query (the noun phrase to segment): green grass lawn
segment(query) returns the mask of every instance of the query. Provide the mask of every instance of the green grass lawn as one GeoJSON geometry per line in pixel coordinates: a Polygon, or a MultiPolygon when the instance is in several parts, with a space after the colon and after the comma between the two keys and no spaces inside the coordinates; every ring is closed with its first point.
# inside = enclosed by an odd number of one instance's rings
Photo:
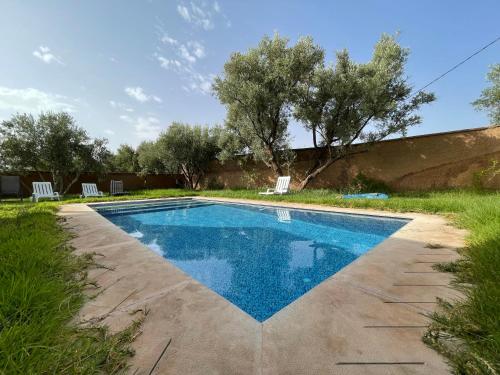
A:
{"type": "Polygon", "coordinates": [[[441,312],[433,315],[433,323],[423,340],[447,357],[455,372],[461,374],[479,373],[500,374],[500,241],[500,193],[463,191],[394,194],[389,200],[342,200],[335,192],[327,190],[309,190],[284,196],[259,196],[255,190],[220,190],[192,192],[178,189],[164,190],[138,191],[128,196],[96,198],[84,200],[67,195],[61,203],[24,204],[12,203],[0,203],[0,288],[0,372],[45,373],[57,368],[72,373],[110,372],[121,369],[129,352],[127,334],[111,338],[102,331],[78,329],[68,323],[83,303],[84,271],[88,260],[74,257],[65,244],[66,237],[57,224],[54,214],[58,204],[81,202],[189,196],[198,195],[202,196],[255,199],[316,204],[342,207],[365,208],[403,212],[423,212],[447,215],[457,225],[470,231],[467,247],[462,250],[463,258],[458,263],[441,267],[455,272],[458,287],[464,291],[466,299],[453,305],[443,303],[441,312]]]}
{"type": "Polygon", "coordinates": [[[84,303],[83,289],[87,286],[86,270],[92,263],[90,258],[74,256],[66,244],[67,236],[57,223],[56,215],[57,203],[22,204],[16,203],[0,203],[0,374],[76,374],[117,373],[126,367],[126,358],[133,354],[129,346],[130,340],[139,324],[135,324],[118,334],[111,335],[105,327],[81,327],[69,323],[84,303]]]}

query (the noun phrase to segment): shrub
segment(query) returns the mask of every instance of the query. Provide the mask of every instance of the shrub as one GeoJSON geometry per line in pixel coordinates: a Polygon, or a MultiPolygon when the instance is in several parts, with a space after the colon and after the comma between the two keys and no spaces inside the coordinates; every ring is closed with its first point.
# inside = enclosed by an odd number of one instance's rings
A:
{"type": "Polygon", "coordinates": [[[361,172],[356,175],[356,176],[347,187],[347,192],[352,193],[376,193],[374,192],[383,193],[387,193],[391,191],[390,187],[382,181],[370,178],[365,175],[361,172]]]}

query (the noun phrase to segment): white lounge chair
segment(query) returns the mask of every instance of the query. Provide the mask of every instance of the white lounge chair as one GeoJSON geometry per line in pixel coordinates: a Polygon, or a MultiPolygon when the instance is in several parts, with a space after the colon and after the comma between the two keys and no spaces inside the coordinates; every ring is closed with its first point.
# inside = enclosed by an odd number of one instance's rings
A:
{"type": "Polygon", "coordinates": [[[275,189],[269,189],[268,188],[266,192],[259,192],[260,195],[266,195],[283,194],[287,194],[289,191],[289,186],[291,177],[289,176],[283,176],[278,178],[275,189]]]}
{"type": "Polygon", "coordinates": [[[111,180],[110,187],[110,195],[124,195],[129,193],[125,191],[123,189],[123,181],[117,180],[111,180]]]}
{"type": "Polygon", "coordinates": [[[103,197],[104,195],[102,191],[98,191],[97,187],[95,183],[82,183],[82,193],[80,197],[82,198],[93,197],[103,197]]]}
{"type": "Polygon", "coordinates": [[[34,182],[32,183],[33,189],[33,193],[31,199],[31,201],[38,202],[39,198],[50,198],[53,200],[55,199],[60,200],[60,197],[58,192],[53,192],[52,186],[50,182],[34,182]]]}

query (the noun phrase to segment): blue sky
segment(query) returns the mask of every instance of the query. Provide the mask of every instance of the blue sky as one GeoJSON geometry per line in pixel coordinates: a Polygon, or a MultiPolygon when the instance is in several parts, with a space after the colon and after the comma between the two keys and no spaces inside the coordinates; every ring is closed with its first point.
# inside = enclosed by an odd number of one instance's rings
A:
{"type": "MultiPolygon", "coordinates": [[[[6,119],[16,112],[38,113],[43,110],[67,110],[72,112],[81,127],[86,128],[92,137],[108,137],[112,150],[124,142],[135,146],[143,140],[153,138],[173,121],[203,124],[223,123],[226,110],[210,92],[211,79],[222,72],[223,65],[233,51],[244,51],[258,43],[262,36],[278,32],[294,41],[301,36],[309,35],[327,51],[327,60],[332,61],[335,51],[346,47],[357,62],[369,61],[375,43],[383,32],[391,33],[400,32],[399,42],[411,50],[407,72],[415,88],[419,88],[477,49],[500,35],[500,4],[499,0],[459,1],[292,1],[229,1],[225,0],[161,1],[157,0],[111,1],[98,0],[76,1],[2,1],[0,5],[0,119],[6,119]]],[[[500,62],[500,43],[497,43],[429,88],[437,94],[437,101],[422,110],[423,123],[409,131],[411,135],[483,126],[489,124],[486,114],[475,111],[470,104],[486,85],[485,76],[490,65],[500,62]]],[[[310,136],[297,124],[291,124],[294,147],[311,146],[310,136]]]]}

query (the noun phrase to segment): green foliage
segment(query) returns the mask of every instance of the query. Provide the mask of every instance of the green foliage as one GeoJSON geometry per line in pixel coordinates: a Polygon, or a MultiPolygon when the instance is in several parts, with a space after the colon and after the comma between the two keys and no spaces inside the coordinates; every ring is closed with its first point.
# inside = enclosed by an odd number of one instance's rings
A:
{"type": "Polygon", "coordinates": [[[371,61],[365,64],[353,63],[346,49],[337,53],[335,66],[318,67],[309,81],[302,85],[302,94],[294,115],[312,133],[314,145],[317,149],[315,163],[300,184],[301,190],[313,179],[336,161],[352,153],[352,144],[358,140],[373,142],[381,140],[392,134],[400,133],[404,135],[409,127],[419,123],[422,119],[414,113],[423,104],[431,102],[435,99],[433,94],[421,92],[411,97],[412,86],[408,82],[404,71],[409,51],[400,46],[394,38],[384,34],[375,46],[371,61]]]}
{"type": "Polygon", "coordinates": [[[155,142],[149,141],[144,141],[138,146],[137,151],[137,159],[139,172],[141,175],[152,174],[158,174],[164,172],[164,167],[160,159],[157,146],[155,142]]]}
{"type": "Polygon", "coordinates": [[[485,188],[485,183],[490,181],[498,175],[500,174],[500,164],[497,160],[493,159],[488,167],[478,171],[474,173],[473,178],[473,187],[478,190],[481,190],[485,188]]]}
{"type": "Polygon", "coordinates": [[[0,125],[0,168],[13,170],[18,172],[37,171],[50,171],[56,188],[59,192],[64,194],[78,178],[81,173],[85,171],[104,172],[110,158],[110,153],[106,147],[107,141],[103,139],[91,140],[84,129],[77,126],[73,118],[68,114],[63,112],[57,113],[42,113],[36,120],[33,116],[26,114],[16,114],[9,120],[3,121],[0,125]],[[73,178],[71,183],[64,187],[64,176],[73,178]]]}
{"type": "Polygon", "coordinates": [[[24,114],[13,116],[10,120],[0,122],[0,170],[15,170],[22,172],[33,170],[44,167],[43,160],[40,160],[41,148],[41,144],[39,140],[40,136],[37,132],[39,127],[36,121],[32,115],[24,114]]]}
{"type": "MultiPolygon", "coordinates": [[[[340,193],[337,191],[325,189],[307,189],[286,195],[278,195],[266,196],[265,199],[270,201],[317,204],[330,206],[352,208],[371,208],[379,210],[386,210],[402,212],[447,213],[460,213],[480,202],[483,206],[490,204],[494,206],[500,201],[500,193],[467,191],[412,192],[402,193],[392,193],[390,199],[384,200],[362,199],[343,199],[340,193]]],[[[231,190],[226,190],[202,191],[197,193],[205,196],[235,198],[238,199],[264,199],[257,193],[262,190],[231,190]]]]}
{"type": "Polygon", "coordinates": [[[452,303],[441,303],[442,310],[432,315],[433,323],[424,337],[424,341],[446,356],[457,374],[496,374],[500,373],[500,298],[500,278],[499,274],[500,264],[500,199],[496,193],[496,199],[486,200],[477,200],[463,211],[458,218],[458,224],[469,230],[471,234],[468,240],[467,247],[462,252],[462,259],[449,268],[455,273],[456,281],[465,294],[466,298],[452,303]]]}
{"type": "Polygon", "coordinates": [[[500,125],[500,64],[496,64],[491,66],[490,70],[487,75],[487,79],[491,82],[491,86],[484,89],[481,95],[477,100],[472,103],[478,110],[485,110],[489,112],[489,116],[493,124],[500,125]]]}
{"type": "Polygon", "coordinates": [[[132,173],[139,172],[138,153],[134,149],[134,148],[126,144],[122,144],[117,150],[112,159],[112,167],[114,171],[119,172],[127,172],[132,173]]]}
{"type": "Polygon", "coordinates": [[[235,155],[243,153],[244,147],[242,143],[240,138],[233,132],[224,127],[216,126],[212,128],[213,134],[217,139],[217,144],[219,151],[217,158],[221,164],[224,164],[226,161],[235,159],[235,155]]]}
{"type": "Polygon", "coordinates": [[[251,169],[243,169],[243,172],[241,178],[241,182],[243,187],[247,189],[254,189],[258,186],[258,182],[257,182],[259,175],[255,170],[251,169]]]}
{"type": "Polygon", "coordinates": [[[224,67],[224,76],[216,78],[213,88],[221,103],[227,106],[226,128],[234,137],[233,148],[251,152],[255,160],[262,161],[278,175],[282,175],[283,155],[289,148],[288,124],[292,114],[292,108],[297,98],[299,84],[306,79],[323,60],[323,50],[314,45],[311,38],[300,39],[294,46],[288,47],[288,39],[279,37],[276,33],[275,38],[264,37],[256,48],[252,48],[246,53],[233,53],[224,67]]]}
{"type": "Polygon", "coordinates": [[[173,189],[169,188],[170,189],[154,189],[136,190],[128,192],[128,194],[124,195],[115,196],[93,197],[81,199],[78,195],[65,195],[61,200],[65,203],[80,203],[84,202],[86,203],[115,201],[119,201],[137,199],[152,199],[161,198],[184,197],[199,195],[199,191],[177,188],[173,189]]]}
{"type": "Polygon", "coordinates": [[[226,158],[235,153],[251,152],[255,160],[263,162],[278,175],[283,174],[283,166],[290,166],[294,159],[289,147],[288,123],[293,114],[312,133],[313,143],[317,150],[315,162],[299,186],[301,190],[334,162],[352,153],[352,144],[359,140],[374,142],[396,133],[405,134],[409,127],[419,123],[421,119],[415,112],[424,104],[434,100],[434,94],[419,92],[412,97],[412,89],[404,72],[409,51],[400,46],[393,37],[384,34],[375,46],[373,56],[370,62],[363,64],[353,62],[346,50],[338,52],[335,66],[324,66],[324,51],[314,44],[311,38],[300,39],[294,46],[289,47],[287,39],[275,35],[273,39],[265,37],[256,48],[252,48],[246,53],[233,53],[224,67],[224,76],[215,79],[214,89],[221,103],[227,106],[226,130],[233,136],[222,145],[222,157],[226,158]]]}
{"type": "Polygon", "coordinates": [[[210,177],[206,183],[206,185],[204,188],[211,190],[219,190],[224,188],[224,184],[215,177],[210,177]]]}
{"type": "Polygon", "coordinates": [[[192,126],[185,124],[174,122],[169,128],[160,135],[156,143],[158,155],[162,163],[166,170],[172,173],[176,173],[180,172],[184,177],[190,189],[197,189],[200,180],[204,175],[211,161],[215,159],[219,151],[218,144],[218,138],[219,132],[206,127],[198,126],[192,126]]]}
{"type": "Polygon", "coordinates": [[[389,193],[391,190],[388,185],[381,181],[367,177],[367,176],[360,172],[356,176],[350,183],[347,189],[347,192],[352,193],[389,193]]]}
{"type": "Polygon", "coordinates": [[[104,327],[92,326],[88,327],[76,326],[72,320],[84,301],[83,290],[86,283],[86,269],[89,265],[89,259],[74,256],[66,244],[67,237],[57,224],[55,213],[57,205],[53,203],[27,204],[11,204],[3,203],[0,208],[0,374],[79,374],[116,373],[126,368],[126,359],[133,354],[129,345],[139,327],[140,321],[135,322],[126,330],[117,334],[112,334],[104,327]]]}

